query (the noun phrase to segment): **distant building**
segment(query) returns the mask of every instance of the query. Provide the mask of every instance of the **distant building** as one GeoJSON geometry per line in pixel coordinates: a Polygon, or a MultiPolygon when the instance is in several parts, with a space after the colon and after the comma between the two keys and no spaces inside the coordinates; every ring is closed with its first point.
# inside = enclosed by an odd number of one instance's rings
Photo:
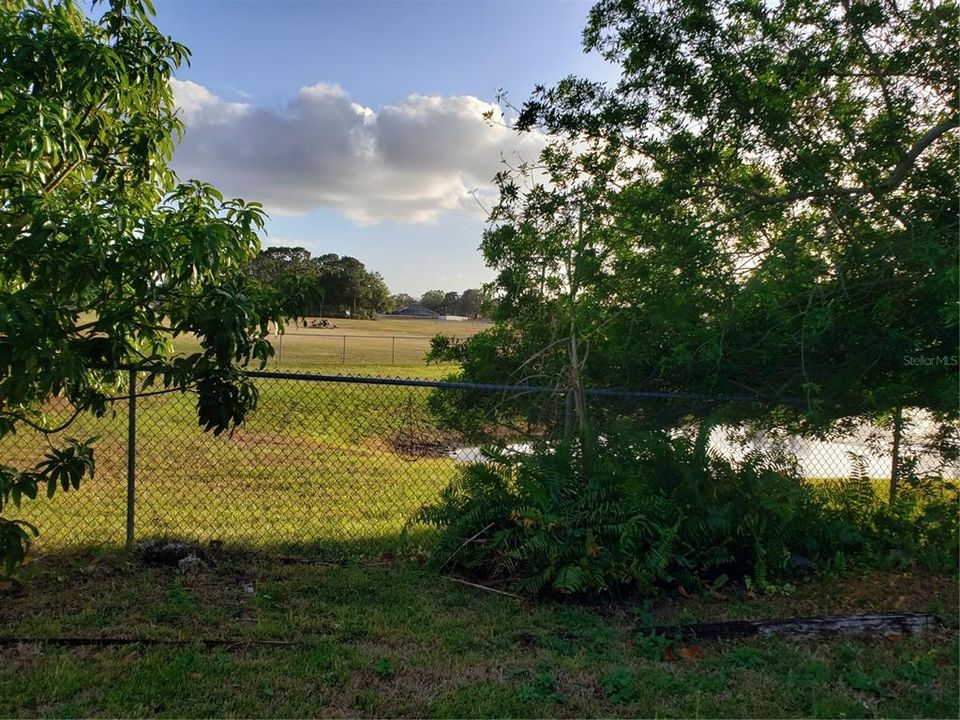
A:
{"type": "Polygon", "coordinates": [[[419,303],[413,303],[388,314],[392,317],[400,316],[412,318],[429,319],[440,319],[440,314],[433,310],[419,303]]]}

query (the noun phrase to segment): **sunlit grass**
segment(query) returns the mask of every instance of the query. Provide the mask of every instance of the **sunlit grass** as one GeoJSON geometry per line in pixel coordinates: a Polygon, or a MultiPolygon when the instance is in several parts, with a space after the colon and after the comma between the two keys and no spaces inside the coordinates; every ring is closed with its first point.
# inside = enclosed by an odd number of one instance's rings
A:
{"type": "MultiPolygon", "coordinates": [[[[261,396],[258,408],[235,433],[216,437],[198,428],[194,395],[177,393],[138,399],[137,419],[136,537],[173,536],[240,544],[314,544],[336,550],[339,546],[360,541],[372,551],[394,545],[407,519],[421,504],[433,500],[458,472],[456,462],[436,452],[409,456],[408,444],[436,437],[425,405],[429,389],[285,380],[257,380],[261,396]]],[[[96,436],[96,474],[77,490],[25,502],[18,515],[42,530],[37,546],[45,551],[68,545],[123,542],[125,536],[127,403],[118,401],[109,415],[101,419],[83,415],[64,435],[83,439],[96,436]]],[[[24,467],[36,462],[47,448],[47,439],[28,430],[0,441],[5,464],[24,467]]],[[[443,368],[420,368],[420,375],[442,377],[443,368]]]]}
{"type": "MultiPolygon", "coordinates": [[[[334,319],[336,327],[324,329],[305,327],[291,323],[286,326],[284,333],[271,338],[275,354],[268,364],[271,369],[289,369],[293,368],[314,369],[323,367],[352,366],[390,368],[392,374],[424,364],[432,336],[442,334],[464,339],[490,326],[486,322],[444,322],[424,320],[364,320],[334,319]]],[[[192,336],[181,336],[174,340],[175,351],[183,353],[195,352],[200,346],[192,336]]]]}

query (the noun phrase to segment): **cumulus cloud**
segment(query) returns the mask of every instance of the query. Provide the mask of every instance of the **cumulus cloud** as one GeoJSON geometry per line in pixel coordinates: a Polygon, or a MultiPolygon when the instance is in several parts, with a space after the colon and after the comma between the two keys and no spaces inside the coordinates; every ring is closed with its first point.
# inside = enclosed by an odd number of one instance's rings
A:
{"type": "Polygon", "coordinates": [[[299,213],[318,208],[333,208],[361,225],[388,220],[412,223],[432,222],[445,211],[477,211],[472,192],[489,193],[492,176],[502,168],[501,158],[534,160],[545,140],[535,133],[519,135],[504,125],[499,107],[472,96],[411,96],[375,111],[356,102],[340,86],[322,83],[303,88],[280,110],[224,100],[194,82],[172,80],[172,87],[187,130],[174,156],[174,166],[183,177],[197,177],[214,183],[225,193],[263,202],[274,213],[299,213]],[[493,112],[493,124],[484,119],[485,112],[493,112]]]}

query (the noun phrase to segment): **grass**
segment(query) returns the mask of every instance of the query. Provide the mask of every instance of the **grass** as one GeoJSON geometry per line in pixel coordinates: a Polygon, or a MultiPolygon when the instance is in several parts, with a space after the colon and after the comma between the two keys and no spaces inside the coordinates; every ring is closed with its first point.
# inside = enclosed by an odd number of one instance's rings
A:
{"type": "MultiPolygon", "coordinates": [[[[443,334],[460,338],[465,338],[491,326],[485,322],[445,322],[407,319],[365,320],[335,319],[336,328],[320,329],[288,324],[283,335],[273,339],[275,354],[268,364],[268,368],[296,368],[305,369],[368,366],[391,368],[390,375],[401,369],[422,366],[433,336],[443,334]]],[[[191,336],[182,336],[174,340],[175,349],[179,352],[189,353],[198,350],[198,343],[191,336]]]]}
{"type": "MultiPolygon", "coordinates": [[[[372,553],[395,545],[408,517],[449,483],[458,467],[453,459],[418,446],[439,440],[425,405],[430,389],[260,379],[261,403],[245,424],[229,437],[202,433],[197,424],[193,395],[172,394],[139,398],[137,416],[137,477],[136,528],[138,537],[174,535],[246,545],[279,544],[313,544],[334,555],[349,544],[364,541],[372,553]]],[[[91,542],[122,543],[125,525],[127,403],[117,402],[113,413],[101,419],[83,415],[64,435],[81,438],[96,436],[97,474],[77,490],[25,503],[18,515],[42,529],[37,548],[47,550],[91,542]]],[[[0,440],[4,462],[23,468],[37,461],[47,449],[46,439],[26,430],[0,440]]],[[[404,367],[404,376],[443,377],[451,368],[404,367]]],[[[392,374],[376,366],[351,371],[392,374]]]]}
{"type": "Polygon", "coordinates": [[[958,705],[957,587],[954,578],[877,571],[806,581],[792,597],[665,598],[641,608],[625,601],[591,605],[554,601],[524,602],[455,585],[411,562],[339,567],[280,564],[227,554],[211,570],[192,575],[143,565],[123,555],[83,554],[46,558],[32,565],[24,589],[0,603],[0,621],[5,636],[27,638],[23,645],[0,647],[0,717],[139,716],[574,717],[957,717],[958,705]],[[914,638],[797,640],[762,639],[681,645],[643,633],[644,623],[734,617],[789,616],[815,608],[821,612],[906,609],[939,611],[951,627],[914,638]],[[57,636],[109,637],[285,639],[297,643],[289,646],[238,645],[208,649],[197,643],[181,646],[65,647],[42,642],[57,636]]]}

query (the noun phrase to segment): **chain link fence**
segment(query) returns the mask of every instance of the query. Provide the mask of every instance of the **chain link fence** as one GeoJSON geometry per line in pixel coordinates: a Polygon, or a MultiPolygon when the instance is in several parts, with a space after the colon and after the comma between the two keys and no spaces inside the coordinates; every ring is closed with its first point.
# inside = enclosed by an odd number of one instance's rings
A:
{"type": "Polygon", "coordinates": [[[324,330],[305,329],[288,331],[278,336],[274,342],[274,356],[271,363],[276,366],[298,366],[306,359],[315,364],[366,365],[423,365],[431,346],[431,336],[338,334],[324,330]]]}
{"type": "MultiPolygon", "coordinates": [[[[25,503],[17,514],[42,530],[36,545],[44,549],[123,543],[131,538],[179,537],[315,555],[368,555],[432,541],[425,529],[404,535],[405,524],[420,506],[437,498],[465,463],[481,458],[480,438],[450,429],[443,416],[475,404],[488,419],[521,400],[525,407],[522,422],[487,424],[485,439],[510,444],[520,453],[552,428],[571,426],[572,396],[562,389],[262,372],[253,374],[260,393],[260,405],[235,432],[216,437],[198,428],[194,395],[140,389],[132,414],[129,400],[117,400],[104,418],[81,415],[67,430],[51,437],[25,428],[0,440],[0,463],[27,468],[66,438],[96,438],[96,474],[78,489],[25,503]]],[[[834,479],[860,472],[881,480],[890,476],[890,429],[856,424],[831,437],[809,438],[737,425],[715,427],[710,442],[713,451],[737,459],[753,449],[795,456],[802,472],[811,479],[834,479]]],[[[588,390],[591,409],[601,423],[609,417],[675,420],[700,399],[680,394],[632,393],[588,390]]],[[[905,427],[903,446],[919,459],[918,470],[956,477],[960,472],[924,444],[933,430],[929,419],[915,413],[905,427]]],[[[66,405],[53,400],[45,410],[53,423],[71,413],[66,405]]],[[[736,398],[710,398],[715,402],[736,403],[736,398]]]]}

